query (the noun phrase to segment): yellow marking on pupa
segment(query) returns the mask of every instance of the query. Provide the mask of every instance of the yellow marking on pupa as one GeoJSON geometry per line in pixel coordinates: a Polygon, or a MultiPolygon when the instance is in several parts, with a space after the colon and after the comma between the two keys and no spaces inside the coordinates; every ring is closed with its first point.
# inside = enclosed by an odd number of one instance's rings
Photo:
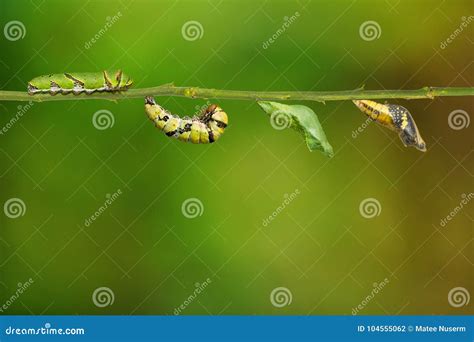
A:
{"type": "Polygon", "coordinates": [[[402,130],[406,128],[408,124],[408,118],[406,114],[403,114],[402,119],[401,128],[402,130]]]}

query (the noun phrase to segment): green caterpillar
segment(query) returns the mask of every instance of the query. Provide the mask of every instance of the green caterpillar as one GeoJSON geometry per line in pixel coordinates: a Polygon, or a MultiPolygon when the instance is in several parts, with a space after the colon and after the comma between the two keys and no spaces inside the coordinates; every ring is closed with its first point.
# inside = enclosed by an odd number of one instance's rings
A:
{"type": "Polygon", "coordinates": [[[90,94],[97,92],[112,92],[125,91],[131,86],[133,82],[129,76],[123,74],[121,70],[113,72],[104,71],[101,73],[74,73],[52,74],[40,76],[33,79],[28,83],[28,93],[31,95],[45,93],[55,95],[59,93],[64,94],[72,93],[76,95],[83,93],[90,94]],[[108,75],[114,75],[113,79],[108,75]]]}

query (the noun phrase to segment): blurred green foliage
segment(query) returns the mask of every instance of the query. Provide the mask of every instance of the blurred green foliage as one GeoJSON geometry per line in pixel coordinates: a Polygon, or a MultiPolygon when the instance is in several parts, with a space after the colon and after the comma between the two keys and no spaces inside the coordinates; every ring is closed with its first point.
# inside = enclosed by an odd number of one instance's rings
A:
{"type": "MultiPolygon", "coordinates": [[[[27,208],[23,216],[13,219],[0,214],[0,305],[16,292],[17,284],[32,278],[35,283],[3,312],[7,314],[172,314],[208,277],[213,282],[181,313],[185,314],[348,314],[371,292],[374,283],[390,280],[384,288],[359,314],[467,314],[470,307],[454,308],[447,303],[448,290],[461,285],[473,293],[472,204],[441,229],[439,223],[472,189],[472,127],[455,131],[448,126],[448,114],[457,108],[473,113],[471,98],[446,98],[433,100],[397,101],[411,111],[429,148],[426,154],[403,148],[395,134],[371,123],[359,134],[353,134],[367,119],[350,101],[326,103],[298,103],[311,107],[319,117],[336,155],[331,159],[309,151],[299,135],[289,130],[276,131],[256,103],[214,99],[229,115],[230,125],[218,143],[205,146],[180,143],[161,134],[145,117],[141,98],[113,103],[99,100],[35,104],[0,138],[0,204],[11,198],[22,198],[27,208]],[[273,307],[269,297],[273,288],[286,286],[292,294],[292,303],[282,308],[273,307]],[[94,290],[103,286],[110,288],[116,297],[112,306],[98,308],[91,299],[94,290]],[[360,215],[359,205],[365,198],[376,198],[382,207],[379,215],[369,220],[360,215]],[[187,198],[198,198],[203,204],[202,215],[190,219],[183,215],[181,207],[187,198]],[[102,109],[113,113],[113,127],[98,131],[92,123],[93,114],[102,109]],[[88,227],[84,222],[119,188],[122,194],[88,227]],[[297,189],[299,194],[268,225],[261,224],[297,189]]],[[[472,24],[443,50],[440,45],[472,11],[472,1],[329,1],[143,1],[66,1],[13,0],[0,2],[1,26],[15,19],[24,23],[25,38],[13,41],[0,37],[0,87],[5,90],[26,90],[27,81],[40,74],[121,68],[135,79],[135,88],[169,83],[229,89],[292,90],[352,90],[365,83],[366,89],[407,89],[425,86],[472,86],[473,28],[472,24]],[[382,28],[378,39],[366,41],[358,34],[361,24],[372,19],[382,28]],[[182,27],[188,21],[200,22],[203,36],[191,41],[183,38],[182,27]],[[298,11],[298,18],[268,46],[263,45],[298,11]],[[120,18],[102,34],[107,21],[120,13],[120,18]]],[[[178,98],[157,98],[158,102],[174,113],[191,114],[207,101],[178,98]]],[[[0,126],[6,125],[24,103],[0,103],[0,126]]]]}

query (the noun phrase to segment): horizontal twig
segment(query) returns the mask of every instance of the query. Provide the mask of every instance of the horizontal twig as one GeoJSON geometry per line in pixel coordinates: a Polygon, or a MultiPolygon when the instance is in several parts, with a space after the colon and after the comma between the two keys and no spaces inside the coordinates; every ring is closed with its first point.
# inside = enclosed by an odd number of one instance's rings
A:
{"type": "Polygon", "coordinates": [[[167,84],[156,87],[131,89],[124,92],[116,93],[94,93],[89,95],[85,94],[76,95],[70,94],[66,95],[58,94],[53,96],[48,94],[42,94],[30,95],[26,92],[16,91],[0,91],[0,101],[30,101],[37,102],[50,101],[83,100],[95,99],[115,101],[132,98],[142,98],[146,96],[161,96],[165,97],[174,96],[178,96],[191,98],[252,100],[256,101],[263,100],[288,101],[288,100],[311,101],[316,101],[323,102],[327,101],[381,99],[432,99],[436,97],[447,96],[474,96],[474,87],[425,87],[420,89],[410,90],[367,90],[361,89],[337,91],[251,91],[210,89],[194,87],[177,87],[171,84],[167,84]]]}

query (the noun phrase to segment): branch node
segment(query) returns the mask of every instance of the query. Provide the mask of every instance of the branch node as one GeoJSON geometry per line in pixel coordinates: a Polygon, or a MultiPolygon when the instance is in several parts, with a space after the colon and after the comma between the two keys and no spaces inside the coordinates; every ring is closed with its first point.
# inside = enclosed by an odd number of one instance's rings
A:
{"type": "Polygon", "coordinates": [[[195,99],[193,98],[197,98],[196,97],[197,90],[195,88],[186,88],[184,91],[183,95],[186,97],[189,97],[195,99]]]}
{"type": "Polygon", "coordinates": [[[430,99],[434,99],[435,97],[433,88],[429,86],[425,86],[424,88],[423,86],[424,93],[425,91],[425,96],[430,99]]]}

